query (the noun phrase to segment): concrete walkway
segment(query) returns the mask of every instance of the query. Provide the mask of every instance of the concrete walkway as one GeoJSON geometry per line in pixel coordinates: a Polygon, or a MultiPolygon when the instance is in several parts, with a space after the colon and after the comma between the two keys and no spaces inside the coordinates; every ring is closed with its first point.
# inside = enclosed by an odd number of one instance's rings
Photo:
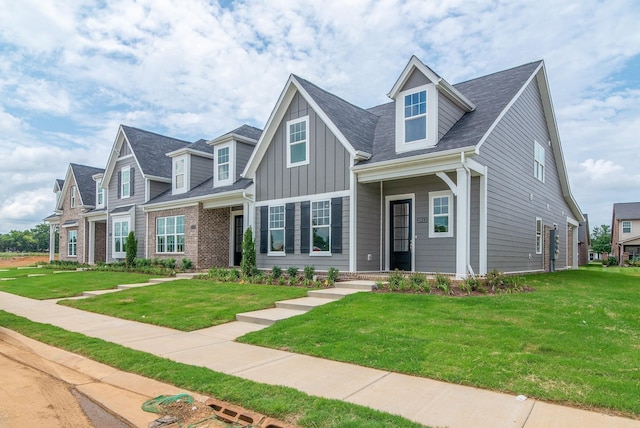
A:
{"type": "Polygon", "coordinates": [[[262,324],[238,321],[192,332],[181,332],[166,328],[94,314],[55,304],[55,301],[39,301],[0,292],[0,309],[42,323],[46,323],[187,364],[207,367],[213,370],[268,384],[289,386],[310,394],[349,402],[400,415],[424,425],[458,427],[589,428],[593,427],[640,428],[640,421],[555,405],[529,399],[521,401],[515,396],[353,365],[271,349],[237,343],[234,339],[249,332],[265,328],[262,324]]]}

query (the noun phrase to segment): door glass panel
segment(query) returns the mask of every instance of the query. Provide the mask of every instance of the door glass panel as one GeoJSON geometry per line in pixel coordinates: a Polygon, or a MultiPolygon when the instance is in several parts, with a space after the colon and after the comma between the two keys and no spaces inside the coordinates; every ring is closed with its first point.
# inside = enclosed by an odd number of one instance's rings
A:
{"type": "Polygon", "coordinates": [[[393,236],[394,237],[393,244],[393,251],[398,252],[405,252],[409,251],[410,232],[409,223],[409,203],[397,203],[393,205],[393,229],[394,227],[393,236]]]}

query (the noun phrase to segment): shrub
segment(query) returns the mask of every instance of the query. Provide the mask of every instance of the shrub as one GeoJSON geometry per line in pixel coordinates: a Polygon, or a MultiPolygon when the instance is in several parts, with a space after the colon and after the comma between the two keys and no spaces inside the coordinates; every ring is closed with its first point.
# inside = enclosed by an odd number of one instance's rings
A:
{"type": "Polygon", "coordinates": [[[193,268],[193,263],[190,259],[186,258],[182,258],[181,265],[182,269],[185,270],[189,270],[193,268]]]}
{"type": "Polygon", "coordinates": [[[243,236],[242,251],[241,268],[243,275],[248,276],[253,275],[256,268],[256,256],[255,245],[253,237],[252,228],[248,227],[243,236]]]}
{"type": "Polygon", "coordinates": [[[616,257],[612,256],[609,256],[606,260],[606,265],[609,266],[616,266],[618,265],[618,261],[616,257]]]}
{"type": "Polygon", "coordinates": [[[281,278],[283,272],[281,267],[277,266],[273,266],[271,272],[273,279],[277,279],[281,278]]]}
{"type": "Polygon", "coordinates": [[[287,274],[290,279],[297,279],[298,273],[298,268],[294,266],[290,266],[292,267],[287,268],[287,274]]]}
{"type": "Polygon", "coordinates": [[[315,267],[313,266],[305,266],[304,269],[304,276],[305,280],[313,280],[313,278],[315,274],[315,267]]]}
{"type": "Polygon", "coordinates": [[[410,288],[414,291],[420,292],[424,291],[429,288],[427,279],[424,274],[419,272],[415,272],[409,276],[410,288]]]}
{"type": "Polygon", "coordinates": [[[451,294],[451,282],[449,277],[445,275],[438,273],[436,273],[435,281],[436,283],[436,287],[441,290],[447,295],[451,294]]]}
{"type": "Polygon", "coordinates": [[[477,276],[473,275],[468,275],[463,281],[460,285],[461,290],[462,290],[469,294],[473,291],[482,291],[483,287],[482,286],[481,281],[477,276]]]}
{"type": "Polygon", "coordinates": [[[169,269],[175,269],[176,265],[176,259],[174,258],[167,258],[169,259],[165,259],[162,261],[162,265],[169,269]]]}
{"type": "Polygon", "coordinates": [[[404,272],[396,269],[388,276],[388,286],[391,291],[399,291],[406,288],[405,282],[407,281],[404,275],[404,272]]]}
{"type": "Polygon", "coordinates": [[[328,269],[327,276],[327,280],[329,284],[333,285],[338,280],[339,274],[339,270],[336,268],[332,267],[328,269]]]}
{"type": "Polygon", "coordinates": [[[137,256],[137,252],[138,242],[133,231],[130,231],[126,239],[125,244],[125,250],[126,254],[125,258],[127,267],[133,267],[135,264],[135,260],[137,256]]]}

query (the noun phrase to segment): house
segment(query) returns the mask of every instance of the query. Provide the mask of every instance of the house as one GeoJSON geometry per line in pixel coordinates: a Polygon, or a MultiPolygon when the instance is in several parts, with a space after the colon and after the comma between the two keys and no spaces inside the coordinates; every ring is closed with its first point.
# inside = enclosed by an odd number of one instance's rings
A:
{"type": "Polygon", "coordinates": [[[370,108],[358,107],[294,74],[289,77],[242,176],[254,181],[253,203],[255,207],[254,228],[258,249],[258,268],[314,265],[320,271],[333,267],[345,272],[390,271],[395,270],[449,273],[461,278],[495,269],[505,272],[530,272],[578,267],[578,225],[584,218],[571,194],[543,61],[539,61],[453,85],[413,56],[389,91],[390,102],[370,108]]]}
{"type": "MultiPolygon", "coordinates": [[[[71,163],[68,168],[65,179],[56,179],[53,190],[56,194],[56,206],[54,214],[44,219],[50,226],[50,242],[53,243],[55,229],[59,228],[60,232],[59,237],[59,260],[74,261],[87,264],[89,256],[89,231],[88,224],[85,214],[96,208],[96,188],[93,176],[102,174],[103,170],[99,168],[71,163]]],[[[54,255],[54,245],[50,245],[50,259],[52,262],[54,255]]]]}
{"type": "Polygon", "coordinates": [[[611,231],[612,231],[612,244],[611,249],[612,253],[621,263],[625,260],[640,258],[640,202],[634,202],[630,203],[615,203],[613,207],[611,231]]]}
{"type": "Polygon", "coordinates": [[[588,219],[588,214],[583,214],[585,220],[579,223],[578,232],[578,265],[584,265],[589,263],[592,259],[592,255],[590,249],[591,244],[590,237],[590,231],[588,219]]]}

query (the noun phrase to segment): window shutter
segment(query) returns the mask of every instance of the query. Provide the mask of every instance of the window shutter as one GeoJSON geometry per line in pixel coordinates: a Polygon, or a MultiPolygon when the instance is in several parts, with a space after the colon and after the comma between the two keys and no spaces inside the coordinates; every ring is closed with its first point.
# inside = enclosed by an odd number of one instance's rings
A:
{"type": "Polygon", "coordinates": [[[135,182],[135,169],[132,167],[130,170],[130,196],[134,196],[135,182]]]}
{"type": "Polygon", "coordinates": [[[121,197],[121,190],[122,178],[120,170],[118,173],[117,180],[117,198],[120,199],[121,197]]]}
{"type": "Polygon", "coordinates": [[[302,201],[301,204],[301,226],[300,224],[301,237],[300,250],[302,254],[309,254],[310,252],[310,201],[302,201]]]}
{"type": "Polygon", "coordinates": [[[331,253],[342,253],[342,198],[333,198],[331,201],[331,253]]]}
{"type": "Polygon", "coordinates": [[[268,253],[268,235],[269,213],[268,206],[261,206],[260,209],[260,253],[268,253]]]}
{"type": "Polygon", "coordinates": [[[285,207],[285,254],[294,254],[294,239],[295,207],[295,203],[288,203],[285,207]]]}

